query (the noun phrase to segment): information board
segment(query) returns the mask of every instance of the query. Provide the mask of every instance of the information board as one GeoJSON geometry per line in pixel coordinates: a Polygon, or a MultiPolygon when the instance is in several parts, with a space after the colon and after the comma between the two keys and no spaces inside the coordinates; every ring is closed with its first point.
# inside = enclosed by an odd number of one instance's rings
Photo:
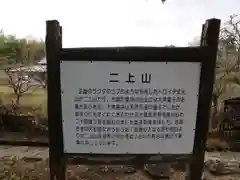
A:
{"type": "Polygon", "coordinates": [[[63,131],[64,153],[71,153],[127,154],[191,154],[193,149],[198,101],[198,96],[200,77],[201,63],[197,62],[138,62],[116,61],[62,61],[60,65],[62,98],[62,117],[63,131]]]}

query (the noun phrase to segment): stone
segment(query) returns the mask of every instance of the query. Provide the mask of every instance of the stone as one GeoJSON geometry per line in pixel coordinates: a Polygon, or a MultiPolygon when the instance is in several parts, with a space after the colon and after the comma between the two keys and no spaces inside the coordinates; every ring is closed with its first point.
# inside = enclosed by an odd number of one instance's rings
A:
{"type": "Polygon", "coordinates": [[[240,167],[240,165],[238,161],[233,159],[226,159],[216,158],[212,158],[207,160],[204,162],[205,169],[207,169],[207,170],[215,175],[223,175],[239,173],[240,171],[239,165],[240,167]]]}
{"type": "Polygon", "coordinates": [[[108,166],[102,166],[104,167],[100,167],[100,171],[105,173],[106,172],[110,171],[109,170],[108,166]]]}
{"type": "Polygon", "coordinates": [[[1,157],[0,160],[1,164],[5,166],[5,165],[8,166],[13,166],[16,162],[18,159],[16,156],[3,156],[5,157],[1,157]]]}
{"type": "Polygon", "coordinates": [[[22,160],[29,163],[33,163],[44,160],[40,157],[23,157],[22,160]]]}
{"type": "Polygon", "coordinates": [[[131,174],[136,173],[136,169],[133,167],[125,167],[124,169],[124,173],[128,173],[131,174]]]}
{"type": "Polygon", "coordinates": [[[203,171],[202,175],[201,180],[212,180],[212,176],[210,172],[208,171],[203,171]]]}
{"type": "Polygon", "coordinates": [[[154,177],[169,178],[171,175],[171,169],[169,164],[162,163],[164,164],[158,163],[160,164],[148,164],[144,165],[144,170],[150,175],[154,177]]]}

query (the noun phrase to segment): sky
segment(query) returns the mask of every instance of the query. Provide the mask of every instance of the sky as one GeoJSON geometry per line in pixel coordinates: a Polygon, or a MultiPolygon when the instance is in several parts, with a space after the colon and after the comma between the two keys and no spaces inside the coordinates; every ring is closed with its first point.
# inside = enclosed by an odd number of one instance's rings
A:
{"type": "Polygon", "coordinates": [[[201,26],[208,18],[219,18],[223,21],[227,20],[229,15],[240,12],[240,0],[169,0],[163,5],[160,0],[37,0],[1,0],[0,23],[0,29],[3,29],[5,34],[14,34],[18,37],[45,38],[46,20],[51,20],[55,19],[59,21],[63,29],[63,47],[81,47],[114,46],[163,46],[168,45],[185,46],[195,38],[201,34],[201,26]]]}

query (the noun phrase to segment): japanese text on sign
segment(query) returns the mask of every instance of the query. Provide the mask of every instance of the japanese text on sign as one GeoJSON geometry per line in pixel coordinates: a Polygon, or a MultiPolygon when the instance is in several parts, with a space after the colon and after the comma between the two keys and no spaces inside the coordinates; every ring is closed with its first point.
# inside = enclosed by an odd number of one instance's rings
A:
{"type": "Polygon", "coordinates": [[[75,100],[76,135],[77,139],[76,144],[84,144],[92,146],[98,146],[103,145],[107,146],[111,145],[118,146],[118,139],[128,139],[132,140],[143,139],[163,139],[182,138],[182,126],[184,122],[184,113],[181,108],[181,104],[183,104],[185,100],[185,89],[152,89],[154,90],[146,89],[103,89],[91,88],[89,89],[79,89],[79,95],[75,100]],[[149,95],[154,95],[157,97],[149,97],[149,95]]]}
{"type": "Polygon", "coordinates": [[[140,64],[140,68],[132,68],[139,65],[139,64],[120,64],[118,69],[114,68],[106,69],[106,68],[117,62],[99,62],[94,63],[84,62],[78,62],[79,66],[72,62],[64,62],[65,64],[62,69],[61,83],[63,91],[62,100],[64,143],[65,148],[73,150],[66,150],[73,153],[86,152],[102,153],[171,153],[169,149],[176,145],[179,151],[192,151],[196,117],[198,87],[197,81],[199,81],[198,66],[193,66],[196,75],[194,79],[188,75],[181,77],[180,73],[174,77],[165,68],[174,66],[168,64],[163,68],[165,77],[159,72],[160,70],[155,71],[156,65],[155,63],[148,67],[144,63],[140,64]],[[191,89],[185,84],[184,80],[193,82],[195,87],[191,89]],[[76,74],[79,78],[74,78],[74,72],[70,77],[69,72],[71,66],[73,72],[77,71],[82,73],[76,74]],[[168,78],[170,82],[164,84],[163,78],[168,78]],[[183,146],[184,142],[192,144],[187,146],[183,146]],[[104,63],[108,63],[105,67],[100,65],[104,63]],[[194,110],[192,114],[189,110],[194,110]],[[132,70],[127,72],[127,69],[132,70]]]}
{"type": "MultiPolygon", "coordinates": [[[[144,74],[141,74],[141,82],[144,83],[151,83],[151,74],[146,73],[142,73],[144,74]]],[[[128,73],[128,80],[124,81],[127,83],[134,83],[136,82],[135,78],[136,79],[134,75],[132,73],[128,73]]],[[[113,79],[109,80],[109,82],[118,82],[120,81],[116,79],[113,79]]],[[[111,76],[117,76],[120,74],[116,73],[110,73],[111,76]]]]}

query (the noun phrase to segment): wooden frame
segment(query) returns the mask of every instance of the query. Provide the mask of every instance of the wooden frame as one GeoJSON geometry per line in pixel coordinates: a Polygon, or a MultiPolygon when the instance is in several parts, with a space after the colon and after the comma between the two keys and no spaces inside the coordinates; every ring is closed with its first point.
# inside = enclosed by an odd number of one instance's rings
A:
{"type": "Polygon", "coordinates": [[[142,165],[145,163],[155,163],[160,161],[171,162],[175,161],[190,162],[190,179],[199,180],[201,177],[201,173],[203,164],[206,136],[208,129],[208,125],[211,103],[211,99],[214,80],[215,69],[217,48],[220,25],[220,20],[216,19],[211,19],[206,21],[205,25],[203,27],[200,47],[185,47],[181,48],[163,47],[135,47],[89,48],[62,48],[62,29],[57,20],[47,21],[47,32],[46,39],[47,61],[48,83],[48,112],[49,124],[50,166],[52,178],[57,177],[57,179],[65,179],[65,175],[64,175],[66,163],[81,164],[129,164],[142,165]],[[63,151],[63,144],[61,98],[60,71],[60,65],[61,61],[82,61],[80,60],[109,61],[139,61],[172,62],[201,62],[201,72],[199,92],[199,97],[194,147],[193,154],[165,155],[156,155],[158,156],[155,160],[151,160],[153,155],[140,154],[136,155],[120,155],[82,154],[65,154],[63,151]]]}

